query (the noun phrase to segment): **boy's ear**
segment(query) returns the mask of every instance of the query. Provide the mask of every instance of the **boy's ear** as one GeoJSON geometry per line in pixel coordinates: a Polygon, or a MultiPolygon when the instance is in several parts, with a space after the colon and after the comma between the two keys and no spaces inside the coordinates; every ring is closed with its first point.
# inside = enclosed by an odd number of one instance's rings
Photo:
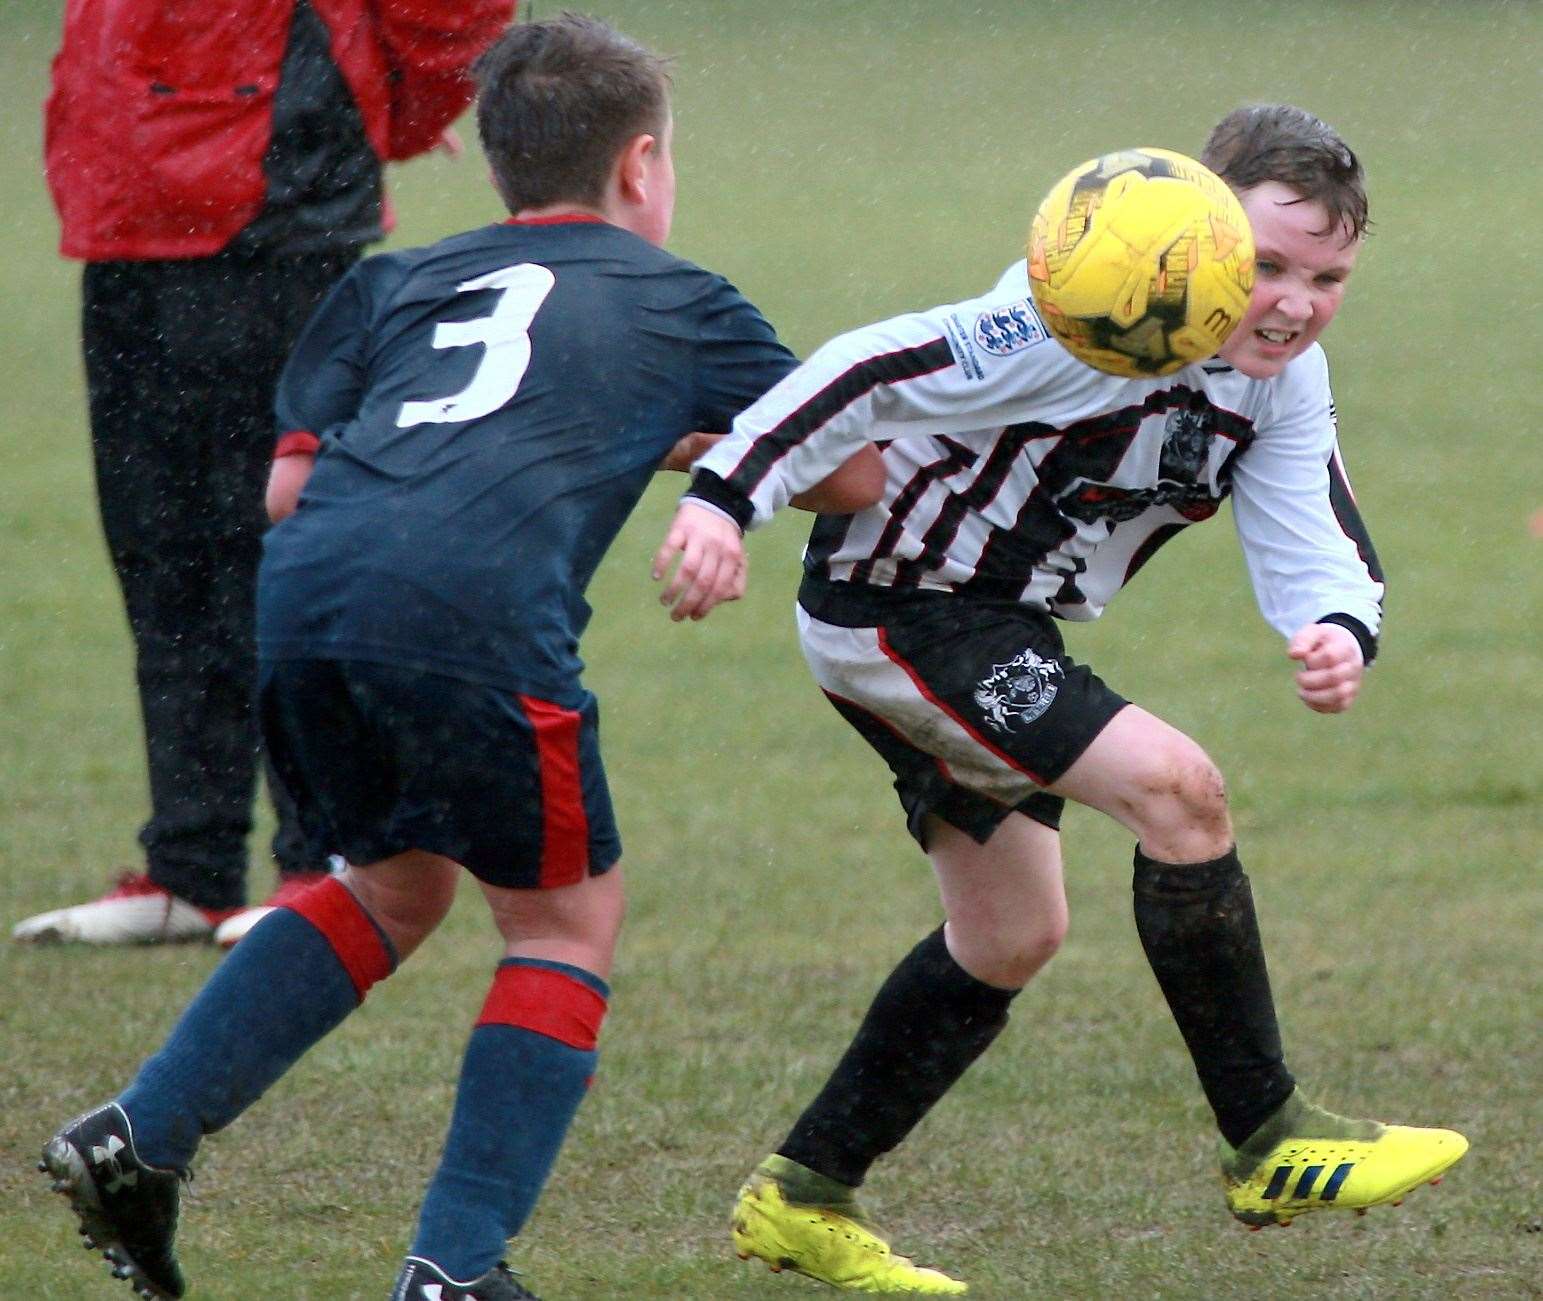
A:
{"type": "Polygon", "coordinates": [[[657,137],[650,133],[642,133],[629,139],[623,147],[618,157],[615,174],[619,195],[627,205],[638,205],[647,200],[647,161],[654,150],[658,148],[657,137]]]}

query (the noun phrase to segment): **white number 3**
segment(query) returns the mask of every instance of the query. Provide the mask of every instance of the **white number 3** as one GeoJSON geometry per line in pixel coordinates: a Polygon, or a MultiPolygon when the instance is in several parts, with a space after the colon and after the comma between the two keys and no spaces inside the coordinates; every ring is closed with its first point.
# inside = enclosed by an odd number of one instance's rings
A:
{"type": "Polygon", "coordinates": [[[403,402],[395,423],[401,428],[423,423],[449,423],[473,420],[499,409],[514,396],[530,363],[531,353],[529,326],[556,281],[546,266],[522,264],[500,269],[457,285],[458,293],[491,288],[502,290],[492,314],[461,322],[442,322],[436,326],[432,343],[438,349],[485,344],[485,353],[467,385],[457,393],[435,399],[403,402]]]}

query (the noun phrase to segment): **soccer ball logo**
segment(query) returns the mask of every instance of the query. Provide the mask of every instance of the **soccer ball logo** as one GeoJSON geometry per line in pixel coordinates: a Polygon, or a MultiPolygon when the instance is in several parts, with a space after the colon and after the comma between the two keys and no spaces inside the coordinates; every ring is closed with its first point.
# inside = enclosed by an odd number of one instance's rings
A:
{"type": "Polygon", "coordinates": [[[1220,178],[1194,159],[1165,149],[1143,148],[1107,154],[1076,167],[1052,188],[1034,216],[1028,244],[1029,281],[1033,299],[1048,329],[1076,358],[1102,371],[1126,377],[1159,377],[1216,354],[1247,309],[1254,278],[1254,247],[1248,220],[1238,199],[1220,178]]]}

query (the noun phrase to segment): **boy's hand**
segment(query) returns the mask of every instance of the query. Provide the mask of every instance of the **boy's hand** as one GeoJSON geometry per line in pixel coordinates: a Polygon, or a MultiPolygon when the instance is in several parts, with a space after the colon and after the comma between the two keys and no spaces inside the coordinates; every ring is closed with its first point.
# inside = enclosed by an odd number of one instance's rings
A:
{"type": "Polygon", "coordinates": [[[661,581],[675,556],[680,555],[679,565],[660,597],[661,604],[672,607],[669,616],[675,621],[704,618],[716,605],[743,597],[746,585],[746,563],[740,531],[736,523],[712,510],[683,501],[655,557],[651,570],[654,581],[661,581]]]}
{"type": "Polygon", "coordinates": [[[1360,644],[1349,630],[1339,625],[1313,623],[1299,630],[1290,640],[1287,651],[1289,657],[1300,662],[1303,667],[1295,674],[1299,697],[1312,711],[1335,714],[1347,710],[1356,698],[1364,678],[1365,668],[1360,644]]]}
{"type": "Polygon", "coordinates": [[[314,455],[306,453],[291,453],[278,457],[272,462],[265,494],[265,505],[270,521],[275,524],[293,513],[315,462],[314,455]]]}

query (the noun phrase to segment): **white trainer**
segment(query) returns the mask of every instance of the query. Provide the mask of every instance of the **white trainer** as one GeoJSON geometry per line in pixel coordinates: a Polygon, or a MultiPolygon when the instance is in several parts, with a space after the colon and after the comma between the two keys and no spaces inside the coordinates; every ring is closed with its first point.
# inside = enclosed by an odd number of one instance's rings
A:
{"type": "Polygon", "coordinates": [[[12,940],[24,943],[68,942],[107,945],[197,941],[211,940],[217,927],[238,909],[205,909],[179,898],[141,874],[128,873],[121,877],[114,888],[96,900],[36,915],[17,924],[12,931],[12,940]]]}
{"type": "Polygon", "coordinates": [[[215,943],[223,948],[229,949],[242,939],[261,920],[276,908],[288,904],[314,885],[326,880],[333,873],[325,872],[293,874],[283,877],[274,892],[261,904],[238,910],[220,923],[214,932],[215,943]]]}
{"type": "Polygon", "coordinates": [[[274,906],[267,903],[241,909],[221,923],[215,930],[213,938],[216,945],[223,949],[229,949],[246,936],[256,924],[274,910],[274,906]]]}

